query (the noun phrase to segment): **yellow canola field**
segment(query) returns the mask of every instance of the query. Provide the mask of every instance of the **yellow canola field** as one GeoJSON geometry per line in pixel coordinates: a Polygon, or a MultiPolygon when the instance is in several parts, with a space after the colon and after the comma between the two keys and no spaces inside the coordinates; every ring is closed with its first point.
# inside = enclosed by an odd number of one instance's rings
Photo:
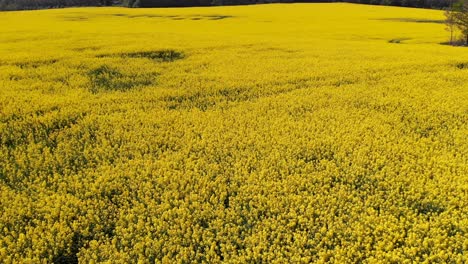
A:
{"type": "Polygon", "coordinates": [[[442,11],[347,4],[275,4],[254,6],[164,9],[84,8],[0,13],[0,263],[9,263],[447,263],[468,263],[468,49],[439,44],[447,40],[442,11]]]}

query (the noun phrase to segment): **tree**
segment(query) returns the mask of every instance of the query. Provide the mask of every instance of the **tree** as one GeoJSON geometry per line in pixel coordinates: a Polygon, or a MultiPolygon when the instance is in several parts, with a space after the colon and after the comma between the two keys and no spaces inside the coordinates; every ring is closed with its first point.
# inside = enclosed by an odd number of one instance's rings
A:
{"type": "Polygon", "coordinates": [[[462,39],[465,44],[468,45],[468,0],[460,0],[454,4],[451,1],[449,8],[445,11],[445,15],[446,19],[445,22],[446,26],[446,30],[450,32],[450,44],[453,45],[454,43],[454,36],[456,28],[462,35],[462,39]]]}
{"type": "Polygon", "coordinates": [[[468,0],[460,0],[457,4],[455,10],[456,8],[456,11],[454,15],[455,24],[456,26],[460,31],[462,35],[466,45],[468,45],[468,0]]]}
{"type": "Polygon", "coordinates": [[[454,33],[456,27],[455,22],[455,12],[453,7],[453,3],[452,0],[449,7],[444,13],[444,14],[446,18],[445,22],[446,26],[446,30],[450,32],[450,45],[453,45],[454,33]]]}
{"type": "Polygon", "coordinates": [[[111,0],[102,0],[100,1],[102,6],[111,6],[113,3],[113,1],[111,0]]]}

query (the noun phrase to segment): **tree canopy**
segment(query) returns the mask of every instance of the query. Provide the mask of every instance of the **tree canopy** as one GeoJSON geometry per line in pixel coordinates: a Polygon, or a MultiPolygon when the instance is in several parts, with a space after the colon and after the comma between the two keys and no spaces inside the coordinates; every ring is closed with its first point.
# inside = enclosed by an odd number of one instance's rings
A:
{"type": "Polygon", "coordinates": [[[349,0],[345,1],[327,0],[126,0],[124,5],[131,7],[169,7],[192,6],[228,5],[243,5],[250,4],[273,3],[282,3],[305,2],[346,2],[366,4],[385,5],[430,8],[442,8],[450,6],[450,0],[349,0]]]}
{"type": "Polygon", "coordinates": [[[29,10],[33,9],[54,8],[75,6],[104,6],[113,4],[113,0],[0,0],[0,10],[29,10]]]}
{"type": "Polygon", "coordinates": [[[435,8],[439,9],[449,7],[450,5],[450,0],[349,0],[345,1],[329,0],[0,0],[0,10],[18,10],[48,8],[66,7],[73,6],[97,6],[122,5],[128,7],[175,7],[198,6],[229,5],[243,5],[269,3],[284,3],[327,2],[346,2],[366,4],[386,5],[412,7],[431,8],[435,8]]]}

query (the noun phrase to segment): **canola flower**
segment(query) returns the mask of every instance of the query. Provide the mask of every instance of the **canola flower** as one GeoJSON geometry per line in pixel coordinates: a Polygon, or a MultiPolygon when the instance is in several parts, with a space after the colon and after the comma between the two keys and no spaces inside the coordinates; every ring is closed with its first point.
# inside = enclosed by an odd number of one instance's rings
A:
{"type": "Polygon", "coordinates": [[[0,262],[5,263],[313,263],[466,263],[468,259],[468,51],[439,44],[447,39],[441,11],[346,4],[277,4],[253,6],[169,9],[83,8],[0,13],[0,262]]]}

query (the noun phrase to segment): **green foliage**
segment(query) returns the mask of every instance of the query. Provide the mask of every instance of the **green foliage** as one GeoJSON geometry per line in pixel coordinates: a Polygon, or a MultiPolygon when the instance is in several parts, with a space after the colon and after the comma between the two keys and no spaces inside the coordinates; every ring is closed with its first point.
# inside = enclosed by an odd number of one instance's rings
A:
{"type": "Polygon", "coordinates": [[[0,10],[16,10],[48,8],[53,8],[75,6],[99,6],[112,5],[111,1],[103,0],[0,0],[0,10]]]}
{"type": "MultiPolygon", "coordinates": [[[[307,1],[297,0],[299,1],[291,0],[123,0],[118,3],[126,7],[170,7],[199,6],[208,6],[212,5],[216,6],[223,5],[245,5],[252,4],[275,3],[309,2],[338,2],[334,0],[313,0],[307,1]]],[[[113,1],[109,0],[0,0],[0,10],[17,10],[28,9],[51,8],[77,6],[108,6],[113,5],[113,1]]],[[[385,5],[419,7],[442,8],[449,6],[451,0],[428,0],[424,1],[416,0],[404,0],[400,1],[392,0],[350,0],[342,2],[349,2],[366,4],[385,5]]]]}
{"type": "MultiPolygon", "coordinates": [[[[172,7],[194,6],[225,5],[246,5],[251,4],[274,3],[283,3],[306,2],[312,3],[317,2],[321,3],[326,2],[340,2],[333,0],[312,0],[308,1],[300,0],[297,1],[293,0],[125,0],[122,5],[129,7],[172,7]]],[[[363,4],[384,5],[416,7],[443,8],[449,6],[451,0],[427,0],[423,1],[419,0],[401,0],[403,1],[395,0],[349,0],[341,2],[361,3],[363,4]]]]}
{"type": "Polygon", "coordinates": [[[462,35],[466,45],[468,46],[468,0],[460,0],[455,6],[454,22],[457,27],[460,31],[462,35]]]}
{"type": "Polygon", "coordinates": [[[447,29],[451,34],[450,39],[450,44],[455,44],[454,39],[454,34],[459,32],[454,31],[457,29],[461,34],[461,38],[463,43],[468,46],[468,0],[460,0],[454,4],[448,9],[445,12],[446,21],[447,29]]]}

